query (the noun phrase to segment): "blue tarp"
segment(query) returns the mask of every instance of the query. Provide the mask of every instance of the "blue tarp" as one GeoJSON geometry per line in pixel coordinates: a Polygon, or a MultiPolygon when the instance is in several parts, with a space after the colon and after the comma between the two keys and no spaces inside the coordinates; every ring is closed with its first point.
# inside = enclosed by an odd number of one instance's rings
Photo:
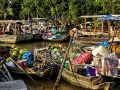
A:
{"type": "Polygon", "coordinates": [[[97,19],[99,21],[120,21],[120,17],[116,17],[111,15],[111,14],[106,15],[108,16],[103,16],[97,19]]]}
{"type": "Polygon", "coordinates": [[[109,47],[110,45],[111,44],[107,41],[104,41],[96,45],[98,46],[102,46],[109,47]]]}

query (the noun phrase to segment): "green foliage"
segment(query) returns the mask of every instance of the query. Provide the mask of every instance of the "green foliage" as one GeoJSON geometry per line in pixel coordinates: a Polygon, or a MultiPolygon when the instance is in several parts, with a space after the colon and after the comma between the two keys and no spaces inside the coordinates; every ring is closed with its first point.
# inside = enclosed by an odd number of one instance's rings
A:
{"type": "Polygon", "coordinates": [[[65,26],[69,23],[71,23],[75,24],[79,23],[81,18],[79,17],[82,15],[91,15],[108,14],[106,13],[115,14],[119,14],[120,12],[120,0],[33,0],[12,0],[12,3],[8,2],[8,0],[1,0],[0,7],[0,18],[3,19],[11,19],[26,18],[30,16],[33,17],[45,17],[47,18],[51,16],[57,16],[57,18],[52,18],[51,21],[57,21],[63,25],[64,26],[65,26]]]}

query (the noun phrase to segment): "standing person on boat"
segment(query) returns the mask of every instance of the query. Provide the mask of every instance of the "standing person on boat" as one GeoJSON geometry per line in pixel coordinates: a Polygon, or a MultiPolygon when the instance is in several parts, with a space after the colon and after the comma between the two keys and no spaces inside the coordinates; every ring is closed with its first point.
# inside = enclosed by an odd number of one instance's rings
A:
{"type": "Polygon", "coordinates": [[[44,27],[44,22],[42,21],[38,24],[40,24],[40,28],[42,31],[43,25],[44,27]]]}
{"type": "Polygon", "coordinates": [[[27,34],[27,32],[26,27],[24,27],[22,28],[23,34],[27,34]]]}
{"type": "Polygon", "coordinates": [[[57,31],[56,26],[54,24],[51,30],[52,34],[54,34],[55,35],[57,31]]]}

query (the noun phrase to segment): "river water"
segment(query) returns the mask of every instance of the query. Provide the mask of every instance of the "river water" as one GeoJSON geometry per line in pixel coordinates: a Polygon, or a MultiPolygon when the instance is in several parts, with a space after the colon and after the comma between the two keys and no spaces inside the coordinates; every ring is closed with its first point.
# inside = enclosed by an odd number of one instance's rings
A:
{"type": "MultiPolygon", "coordinates": [[[[62,44],[66,46],[68,46],[69,42],[45,42],[39,41],[41,42],[32,42],[28,43],[14,44],[3,44],[7,46],[7,45],[14,46],[21,46],[19,47],[24,48],[28,50],[32,51],[36,48],[40,48],[44,46],[45,46],[46,43],[47,45],[50,44],[58,44],[56,43],[61,44],[62,44]]],[[[49,79],[48,81],[48,77],[42,78],[34,76],[32,76],[35,81],[40,85],[45,88],[45,90],[53,90],[54,85],[57,77],[57,76],[58,75],[49,77],[49,79]]],[[[38,87],[27,75],[23,75],[15,74],[12,73],[13,78],[16,79],[23,79],[26,84],[29,88],[32,88],[29,90],[44,90],[42,89],[38,88],[38,87]]],[[[63,80],[62,79],[61,77],[59,84],[58,89],[59,90],[84,90],[82,88],[76,87],[71,85],[63,80]]]]}

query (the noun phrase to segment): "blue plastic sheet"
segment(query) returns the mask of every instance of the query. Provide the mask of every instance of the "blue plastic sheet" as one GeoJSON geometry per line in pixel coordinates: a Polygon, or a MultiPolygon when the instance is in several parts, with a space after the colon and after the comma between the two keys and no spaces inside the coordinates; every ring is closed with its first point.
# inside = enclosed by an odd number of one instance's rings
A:
{"type": "Polygon", "coordinates": [[[34,56],[32,51],[30,51],[26,52],[24,55],[23,53],[22,59],[26,59],[28,61],[28,65],[31,66],[33,66],[34,60],[34,56]]]}
{"type": "Polygon", "coordinates": [[[107,41],[104,41],[96,45],[98,46],[102,46],[109,47],[110,45],[111,44],[107,41]]]}

